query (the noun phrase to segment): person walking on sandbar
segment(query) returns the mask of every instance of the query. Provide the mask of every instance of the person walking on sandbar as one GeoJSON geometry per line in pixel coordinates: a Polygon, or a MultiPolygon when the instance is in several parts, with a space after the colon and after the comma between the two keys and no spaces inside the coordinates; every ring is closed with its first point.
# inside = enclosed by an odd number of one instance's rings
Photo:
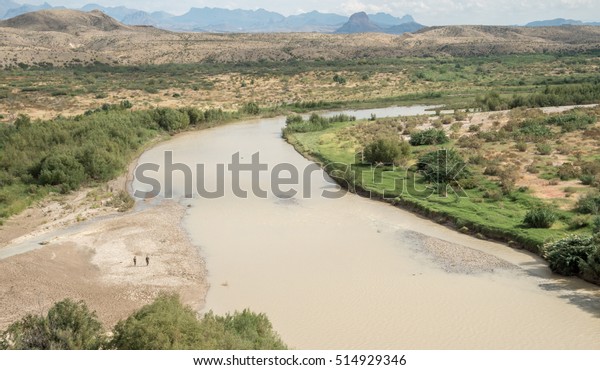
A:
{"type": "Polygon", "coordinates": [[[149,266],[149,261],[150,259],[148,255],[147,255],[145,259],[146,263],[146,266],[149,266]]]}
{"type": "Polygon", "coordinates": [[[134,268],[137,264],[137,259],[135,255],[133,258],[134,268]]]}

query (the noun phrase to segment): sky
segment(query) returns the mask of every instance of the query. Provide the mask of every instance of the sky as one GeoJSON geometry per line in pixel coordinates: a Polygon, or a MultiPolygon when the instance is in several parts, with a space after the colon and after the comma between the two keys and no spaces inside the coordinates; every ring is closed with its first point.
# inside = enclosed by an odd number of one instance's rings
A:
{"type": "Polygon", "coordinates": [[[411,14],[417,22],[427,25],[471,24],[517,25],[536,20],[563,18],[600,22],[600,0],[405,0],[401,1],[369,0],[180,0],[169,2],[162,0],[49,0],[13,0],[20,3],[40,4],[46,1],[55,6],[62,5],[76,9],[88,3],[95,3],[105,6],[122,6],[149,11],[163,10],[178,15],[186,12],[192,7],[214,7],[234,9],[255,9],[262,8],[286,15],[297,14],[314,10],[347,15],[361,11],[372,13],[381,11],[397,16],[411,14]]]}

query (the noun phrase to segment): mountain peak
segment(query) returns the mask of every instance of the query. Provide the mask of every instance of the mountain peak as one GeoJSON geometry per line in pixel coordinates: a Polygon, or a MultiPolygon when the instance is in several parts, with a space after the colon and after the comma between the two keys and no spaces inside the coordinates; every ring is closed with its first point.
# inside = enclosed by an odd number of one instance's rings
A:
{"type": "Polygon", "coordinates": [[[346,34],[353,33],[383,32],[382,28],[377,25],[371,21],[368,15],[364,12],[357,12],[359,13],[352,14],[347,23],[337,30],[336,33],[346,34]]]}

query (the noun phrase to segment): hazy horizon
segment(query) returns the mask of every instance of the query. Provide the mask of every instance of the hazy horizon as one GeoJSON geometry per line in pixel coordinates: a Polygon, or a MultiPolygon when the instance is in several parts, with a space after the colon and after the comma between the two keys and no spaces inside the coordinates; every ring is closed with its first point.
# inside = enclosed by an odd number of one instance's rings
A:
{"type": "Polygon", "coordinates": [[[109,7],[122,6],[147,11],[164,11],[177,15],[185,14],[190,8],[212,7],[232,9],[257,9],[261,8],[287,15],[299,14],[315,10],[326,13],[335,13],[348,16],[356,12],[363,11],[370,13],[384,12],[400,17],[406,14],[412,15],[417,22],[427,25],[476,24],[510,25],[524,24],[532,21],[563,18],[594,22],[600,21],[600,1],[590,0],[558,0],[536,1],[512,0],[415,0],[395,1],[373,0],[343,0],[342,2],[330,0],[312,0],[296,1],[282,0],[274,3],[266,0],[182,0],[173,4],[155,0],[138,1],[128,0],[12,0],[18,3],[25,3],[37,5],[47,2],[54,6],[65,6],[71,8],[78,8],[91,3],[109,7]]]}

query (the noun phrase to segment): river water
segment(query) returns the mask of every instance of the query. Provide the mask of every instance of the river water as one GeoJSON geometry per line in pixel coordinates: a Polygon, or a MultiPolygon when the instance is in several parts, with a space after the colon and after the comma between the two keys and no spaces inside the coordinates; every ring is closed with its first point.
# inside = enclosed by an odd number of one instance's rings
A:
{"type": "MultiPolygon", "coordinates": [[[[186,188],[182,171],[175,172],[173,191],[182,204],[190,207],[183,223],[206,261],[210,286],[205,308],[219,314],[247,308],[266,313],[285,342],[294,349],[525,349],[600,348],[600,297],[598,288],[578,280],[553,277],[542,260],[528,253],[512,249],[502,244],[472,238],[390,205],[349,194],[333,199],[322,194],[343,194],[325,174],[300,155],[280,137],[284,118],[247,121],[186,134],[152,148],[141,157],[139,163],[157,163],[161,168],[156,174],[144,173],[164,184],[165,152],[172,151],[173,161],[193,168],[204,163],[204,185],[207,190],[217,189],[218,164],[229,164],[237,152],[241,163],[249,163],[253,154],[259,153],[260,161],[270,170],[261,171],[256,183],[268,193],[266,197],[252,195],[251,173],[243,173],[239,178],[240,189],[249,193],[245,199],[234,194],[231,183],[236,181],[225,167],[223,198],[207,199],[186,188]],[[282,162],[290,164],[301,173],[307,168],[311,169],[306,186],[285,185],[281,191],[295,189],[299,194],[290,198],[277,197],[272,190],[269,171],[282,162]],[[302,193],[310,187],[310,198],[302,193]]],[[[396,108],[344,112],[358,117],[411,115],[424,113],[425,107],[396,108]]],[[[148,190],[149,186],[135,179],[133,190],[148,190]]],[[[197,179],[199,170],[191,176],[197,179]]]]}

